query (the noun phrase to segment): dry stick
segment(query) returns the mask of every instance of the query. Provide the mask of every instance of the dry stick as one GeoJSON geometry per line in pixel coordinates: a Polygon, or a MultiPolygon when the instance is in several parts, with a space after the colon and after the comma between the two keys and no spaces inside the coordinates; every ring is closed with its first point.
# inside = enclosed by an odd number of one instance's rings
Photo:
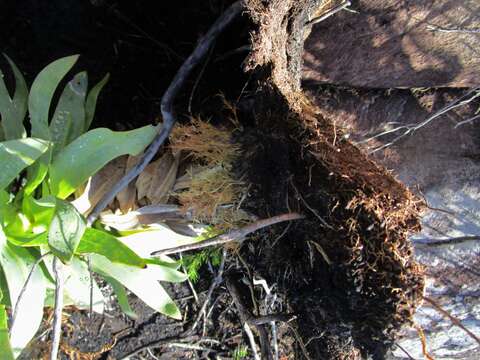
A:
{"type": "Polygon", "coordinates": [[[223,275],[225,264],[225,259],[227,254],[226,249],[224,249],[222,259],[216,276],[209,289],[205,300],[195,320],[190,328],[183,332],[180,336],[173,338],[162,339],[139,347],[126,355],[119,360],[125,360],[149,348],[165,346],[172,342],[187,341],[191,339],[197,340],[198,336],[191,335],[197,326],[201,318],[216,287],[221,283],[223,279],[223,275]]]}
{"type": "Polygon", "coordinates": [[[194,322],[190,328],[185,332],[186,335],[192,333],[197,327],[200,320],[203,315],[213,293],[215,289],[223,280],[223,275],[227,253],[226,249],[223,249],[222,258],[217,274],[209,289],[205,300],[194,322]]]}
{"type": "Polygon", "coordinates": [[[480,344],[480,338],[473,333],[462,324],[460,320],[453,316],[441,307],[437,302],[432,299],[428,297],[424,296],[423,299],[427,301],[429,303],[438,311],[443,315],[451,320],[452,323],[463,330],[464,331],[473,339],[479,344],[480,344]]]}
{"type": "Polygon", "coordinates": [[[397,343],[395,342],[394,344],[404,353],[405,353],[407,357],[411,360],[415,360],[404,348],[397,343]]]}
{"type": "Polygon", "coordinates": [[[440,239],[423,239],[415,240],[414,243],[415,247],[435,247],[444,246],[457,245],[472,241],[478,241],[480,240],[480,236],[463,236],[465,237],[461,237],[449,238],[444,240],[440,239]]]}
{"type": "Polygon", "coordinates": [[[454,126],[454,129],[457,129],[458,127],[468,123],[470,123],[480,118],[480,114],[475,116],[474,116],[468,119],[461,121],[454,126]]]}
{"type": "Polygon", "coordinates": [[[198,243],[189,244],[157,251],[151,253],[151,255],[157,256],[177,253],[186,251],[195,250],[207,247],[219,245],[234,241],[242,241],[245,237],[251,233],[261,229],[275,224],[281,222],[305,218],[303,215],[296,213],[288,213],[257,221],[239,229],[232,230],[226,233],[203,241],[198,243]]]}
{"type": "Polygon", "coordinates": [[[430,31],[449,33],[459,33],[476,34],[480,34],[480,28],[469,29],[463,28],[446,28],[434,25],[428,25],[427,28],[430,31]]]}
{"type": "Polygon", "coordinates": [[[173,105],[175,98],[196,65],[201,61],[217,38],[223,31],[240,13],[243,7],[243,1],[237,1],[230,6],[217,20],[205,35],[199,42],[195,49],[182,65],[164,94],[161,101],[161,111],[163,119],[163,126],[138,163],[118,182],[113,187],[97,204],[92,211],[87,220],[88,225],[91,226],[98,217],[101,212],[112,202],[117,194],[142,172],[158,151],[161,146],[168,137],[175,124],[176,120],[173,110],[173,105]]]}
{"type": "MultiPolygon", "coordinates": [[[[90,226],[94,223],[104,209],[114,200],[116,195],[129,185],[146,167],[150,162],[168,137],[175,124],[176,120],[173,110],[173,103],[178,93],[194,68],[202,59],[207,53],[219,35],[240,13],[243,7],[243,1],[237,1],[230,6],[217,20],[205,35],[199,42],[195,49],[182,65],[164,94],[161,101],[161,111],[163,119],[163,124],[160,130],[138,163],[114,185],[110,191],[105,194],[102,198],[95,206],[87,219],[87,225],[90,226]]],[[[91,280],[90,289],[90,317],[92,312],[93,294],[93,283],[92,274],[90,270],[91,266],[90,256],[88,258],[89,271],[91,280]]]]}
{"type": "Polygon", "coordinates": [[[342,3],[327,11],[327,12],[320,16],[313,19],[312,19],[305,24],[307,25],[312,25],[323,21],[340,11],[350,6],[351,5],[351,1],[347,1],[343,3],[342,3]]]}
{"type": "Polygon", "coordinates": [[[15,305],[11,321],[11,329],[14,326],[16,318],[18,311],[19,305],[21,302],[34,272],[37,266],[43,261],[46,256],[51,254],[51,252],[47,252],[40,257],[36,261],[32,266],[25,282],[20,292],[15,305]]]}
{"type": "Polygon", "coordinates": [[[255,325],[250,321],[255,318],[247,306],[244,301],[240,290],[236,280],[233,275],[229,275],[231,276],[227,276],[226,281],[227,288],[234,302],[238,312],[242,326],[246,332],[249,338],[252,347],[252,351],[256,352],[255,343],[253,337],[250,333],[249,327],[245,325],[251,325],[255,326],[259,334],[260,341],[261,359],[268,360],[272,359],[271,351],[268,339],[268,334],[265,329],[263,325],[255,325]]]}
{"type": "Polygon", "coordinates": [[[56,286],[55,291],[55,305],[54,309],[53,330],[53,338],[51,347],[51,351],[50,360],[57,360],[58,352],[60,343],[61,335],[62,312],[63,306],[63,288],[64,284],[62,264],[58,262],[61,261],[56,257],[54,257],[53,262],[53,270],[55,277],[55,282],[56,286]]]}
{"type": "Polygon", "coordinates": [[[418,124],[409,124],[385,131],[370,137],[361,141],[355,143],[355,145],[363,144],[375,139],[392,133],[404,129],[405,131],[390,142],[376,148],[369,153],[374,153],[378,151],[382,150],[396,143],[403,138],[410,134],[412,134],[416,131],[425,126],[435,119],[444,114],[454,109],[465,105],[471,102],[480,96],[480,86],[472,89],[457,99],[447,105],[427,118],[427,119],[418,124]],[[468,97],[473,94],[475,94],[469,98],[468,97]]]}

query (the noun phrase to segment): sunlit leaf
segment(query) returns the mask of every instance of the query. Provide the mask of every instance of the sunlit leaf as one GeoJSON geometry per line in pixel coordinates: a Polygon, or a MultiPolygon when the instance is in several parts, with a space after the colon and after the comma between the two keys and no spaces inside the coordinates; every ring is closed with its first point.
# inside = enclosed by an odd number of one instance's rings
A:
{"type": "Polygon", "coordinates": [[[57,200],[55,212],[48,231],[48,243],[50,248],[53,253],[66,263],[70,261],[74,254],[86,229],[86,221],[71,203],[58,199],[57,200]]]}
{"type": "Polygon", "coordinates": [[[132,234],[127,236],[119,237],[120,242],[121,241],[138,254],[143,257],[149,257],[152,252],[160,250],[193,243],[200,241],[199,237],[191,237],[178,234],[166,227],[158,224],[154,228],[132,234]]]}
{"type": "Polygon", "coordinates": [[[62,93],[50,124],[51,139],[54,144],[53,152],[54,156],[65,146],[79,136],[84,133],[85,117],[85,101],[88,84],[87,72],[79,72],[71,81],[67,83],[62,93]]]}
{"type": "Polygon", "coordinates": [[[152,126],[146,126],[141,128],[129,131],[121,132],[115,132],[108,129],[102,128],[92,130],[84,134],[75,140],[62,150],[53,161],[50,168],[50,184],[53,195],[58,197],[64,199],[74,192],[76,188],[87,181],[89,177],[93,175],[110,161],[122,155],[129,154],[134,155],[140,153],[153,139],[157,132],[156,128],[152,126]],[[75,171],[72,171],[72,164],[75,164],[75,171]]]}
{"type": "Polygon", "coordinates": [[[94,86],[88,94],[86,102],[85,107],[86,114],[85,121],[84,131],[87,131],[90,127],[93,120],[97,101],[99,94],[108,81],[110,75],[106,74],[102,80],[94,86]]]}
{"type": "Polygon", "coordinates": [[[73,55],[56,60],[45,67],[36,77],[31,87],[28,102],[28,106],[33,136],[48,140],[50,139],[49,122],[49,116],[50,106],[53,96],[58,85],[62,79],[74,65],[78,58],[78,55],[73,55]]]}
{"type": "Polygon", "coordinates": [[[41,155],[47,151],[49,144],[48,142],[40,139],[30,138],[26,138],[24,139],[11,140],[0,143],[0,163],[2,167],[0,174],[0,189],[4,189],[14,178],[18,176],[20,172],[28,166],[34,163],[41,155]]]}
{"type": "Polygon", "coordinates": [[[168,294],[159,283],[155,273],[149,271],[150,266],[144,269],[110,262],[107,258],[95,254],[91,256],[92,266],[95,272],[103,276],[109,276],[115,279],[141,299],[146,304],[156,311],[176,319],[181,319],[181,315],[179,310],[168,294]]]}
{"type": "Polygon", "coordinates": [[[127,293],[124,287],[121,283],[117,281],[113,278],[109,276],[103,275],[103,278],[111,285],[116,296],[116,299],[122,310],[125,314],[134,320],[138,318],[137,314],[134,312],[129,303],[127,293]]]}
{"type": "MultiPolygon", "coordinates": [[[[40,267],[37,267],[34,271],[31,279],[25,291],[18,309],[15,323],[10,332],[10,342],[16,356],[27,344],[35,334],[40,325],[43,315],[44,300],[46,287],[44,277],[40,267]]],[[[32,267],[36,260],[32,253],[26,249],[9,244],[6,240],[4,234],[0,230],[0,262],[6,279],[9,292],[11,307],[15,308],[18,298],[32,267]]]]}
{"type": "Polygon", "coordinates": [[[11,346],[9,338],[8,324],[6,310],[4,305],[0,305],[0,352],[1,350],[0,356],[0,360],[13,360],[14,358],[13,352],[11,346]]]}
{"type": "Polygon", "coordinates": [[[117,263],[121,263],[137,267],[143,268],[147,265],[144,260],[127,246],[116,238],[116,237],[105,232],[91,228],[87,228],[76,251],[77,254],[87,254],[94,253],[105,256],[107,258],[111,261],[117,263]]]}
{"type": "Polygon", "coordinates": [[[28,93],[28,89],[24,77],[14,63],[8,56],[4,55],[11,67],[15,80],[15,91],[13,97],[11,99],[4,82],[2,73],[0,70],[0,113],[2,120],[2,126],[4,137],[7,140],[19,139],[26,137],[26,132],[23,123],[27,111],[28,93]]]}
{"type": "Polygon", "coordinates": [[[54,197],[50,196],[39,199],[35,199],[32,195],[24,195],[22,203],[22,209],[25,214],[30,220],[36,229],[38,233],[42,231],[46,231],[50,223],[55,211],[56,201],[54,197]]]}
{"type": "MultiPolygon", "coordinates": [[[[90,274],[88,270],[88,266],[85,261],[83,261],[77,257],[73,257],[69,263],[63,267],[63,274],[65,279],[64,284],[64,305],[74,305],[81,309],[88,309],[90,304],[90,274]]],[[[93,281],[93,310],[98,313],[102,314],[104,310],[104,298],[94,278],[93,281]]],[[[47,269],[52,277],[54,276],[53,267],[53,256],[46,256],[44,261],[47,269]]],[[[53,298],[46,301],[46,305],[54,305],[54,300],[53,298]]]]}

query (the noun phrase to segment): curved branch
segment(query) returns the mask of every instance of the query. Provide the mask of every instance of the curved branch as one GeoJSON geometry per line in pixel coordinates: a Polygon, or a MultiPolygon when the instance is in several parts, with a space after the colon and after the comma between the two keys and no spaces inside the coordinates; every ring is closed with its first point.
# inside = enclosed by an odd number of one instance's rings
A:
{"type": "Polygon", "coordinates": [[[118,182],[111,189],[96,205],[86,220],[90,227],[100,214],[114,199],[117,194],[121,191],[142,172],[153,158],[168,137],[176,122],[176,118],[173,109],[174,100],[190,74],[196,65],[202,60],[217,38],[223,31],[240,13],[243,7],[243,1],[237,1],[230,6],[216,21],[205,35],[199,42],[192,54],[188,57],[182,65],[164,94],[161,101],[161,111],[163,119],[163,125],[158,133],[144,154],[141,160],[118,182]]]}

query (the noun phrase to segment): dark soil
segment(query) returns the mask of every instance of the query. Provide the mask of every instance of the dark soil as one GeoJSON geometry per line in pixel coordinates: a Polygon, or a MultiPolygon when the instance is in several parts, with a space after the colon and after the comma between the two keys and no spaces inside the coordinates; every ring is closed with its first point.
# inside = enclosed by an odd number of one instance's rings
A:
{"type": "MultiPolygon", "coordinates": [[[[224,33],[205,63],[205,70],[197,69],[177,103],[178,110],[187,119],[190,98],[197,78],[198,85],[192,97],[192,114],[225,123],[227,114],[220,93],[237,108],[243,132],[235,134],[245,153],[235,170],[252,185],[245,207],[260,218],[291,211],[301,212],[306,218],[291,224],[277,225],[256,235],[239,250],[231,251],[225,273],[240,271],[247,283],[261,276],[275,289],[277,300],[274,312],[296,315],[297,319],[289,324],[278,323],[279,350],[284,359],[300,359],[306,355],[313,359],[354,359],[369,355],[382,359],[393,339],[394,331],[409,319],[418,301],[416,297],[423,287],[421,272],[411,258],[411,248],[406,238],[407,231],[418,229],[416,200],[383,169],[378,167],[352,146],[328,120],[316,115],[307,101],[294,103],[297,95],[286,91],[295,81],[300,83],[301,59],[268,67],[265,63],[254,76],[246,75],[241,66],[247,54],[240,49],[249,43],[252,24],[244,16],[224,33]],[[299,73],[282,83],[270,72],[277,65],[299,73]],[[302,116],[291,108],[302,109],[302,116]]],[[[80,52],[82,60],[78,67],[89,71],[92,80],[98,80],[106,72],[111,72],[111,81],[100,99],[94,126],[106,126],[117,129],[131,128],[156,121],[159,115],[159,100],[181,63],[190,53],[198,40],[229,2],[220,0],[136,1],[62,1],[38,2],[9,0],[0,6],[0,41],[2,48],[27,75],[28,82],[46,64],[61,56],[80,52]]],[[[153,312],[132,297],[132,304],[140,316],[137,321],[128,320],[115,306],[102,317],[87,318],[87,313],[70,309],[71,315],[64,325],[64,358],[120,359],[133,351],[165,339],[181,342],[177,337],[187,329],[199,311],[187,283],[167,288],[181,308],[185,321],[173,321],[153,312]]],[[[237,312],[227,291],[223,285],[214,292],[208,310],[213,309],[208,322],[192,334],[196,339],[213,340],[196,344],[210,350],[195,350],[164,346],[151,350],[161,359],[232,357],[234,348],[246,343],[237,312]]],[[[309,6],[292,8],[285,21],[275,18],[285,31],[300,32],[307,11],[314,6],[315,1],[301,0],[309,6]]],[[[201,282],[195,285],[203,300],[213,275],[205,269],[201,282]]],[[[266,295],[255,287],[250,295],[260,304],[266,295]]],[[[289,42],[289,49],[301,54],[302,42],[289,42]]],[[[254,40],[255,46],[262,46],[262,27],[254,40]]],[[[262,1],[250,0],[250,4],[260,13],[262,1]]],[[[33,358],[40,357],[42,346],[36,342],[33,358]]],[[[281,59],[281,49],[275,48],[270,56],[281,59]]],[[[261,24],[261,15],[253,13],[252,18],[261,24]]],[[[253,55],[258,55],[262,49],[254,48],[253,55]]],[[[140,355],[152,358],[145,349],[140,355]]]]}

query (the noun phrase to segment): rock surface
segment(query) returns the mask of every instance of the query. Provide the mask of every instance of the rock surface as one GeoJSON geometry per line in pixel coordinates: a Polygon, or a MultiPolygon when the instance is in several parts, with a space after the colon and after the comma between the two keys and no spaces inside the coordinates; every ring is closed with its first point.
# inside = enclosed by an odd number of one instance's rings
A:
{"type": "MultiPolygon", "coordinates": [[[[415,244],[417,260],[426,266],[427,284],[426,295],[455,317],[476,336],[480,338],[480,240],[475,240],[455,245],[426,246],[429,242],[455,237],[480,235],[480,185],[478,180],[480,175],[480,121],[454,127],[461,121],[474,115],[480,105],[477,99],[442,116],[383,150],[375,152],[372,156],[389,168],[414,191],[424,196],[430,208],[423,218],[423,231],[412,238],[415,244]]],[[[449,102],[465,93],[458,90],[442,90],[422,92],[413,92],[409,90],[377,91],[353,90],[341,90],[323,87],[312,92],[325,116],[329,117],[366,151],[371,151],[394,140],[403,130],[398,131],[361,144],[361,141],[398,125],[418,124],[449,102]]],[[[427,351],[436,359],[478,359],[480,355],[480,345],[430,304],[425,301],[415,315],[415,323],[422,327],[426,337],[427,351]]],[[[422,346],[417,330],[413,328],[404,329],[403,338],[397,343],[415,359],[423,359],[422,346]]],[[[391,359],[409,359],[399,347],[392,352],[391,359]]]]}
{"type": "Polygon", "coordinates": [[[476,0],[358,0],[351,7],[359,13],[342,11],[315,25],[305,47],[304,80],[309,82],[343,84],[351,86],[377,88],[428,87],[468,87],[480,84],[480,2],[476,0]],[[467,30],[476,32],[443,32],[439,28],[467,30]]]}

